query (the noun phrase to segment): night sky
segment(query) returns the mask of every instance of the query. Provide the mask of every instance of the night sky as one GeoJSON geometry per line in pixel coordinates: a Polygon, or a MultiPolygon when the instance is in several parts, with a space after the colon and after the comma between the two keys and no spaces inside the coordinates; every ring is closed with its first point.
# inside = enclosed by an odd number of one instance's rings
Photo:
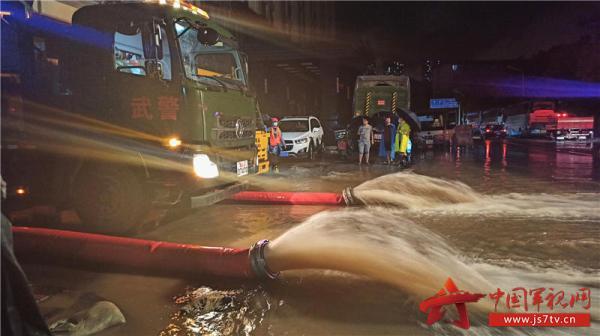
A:
{"type": "Polygon", "coordinates": [[[338,36],[346,39],[359,37],[367,41],[376,54],[402,58],[406,62],[417,61],[427,57],[440,58],[446,61],[487,59],[488,60],[527,57],[558,44],[573,42],[584,36],[600,32],[600,3],[554,3],[532,2],[521,3],[505,2],[490,3],[476,2],[451,3],[445,2],[338,2],[337,9],[338,36]]]}

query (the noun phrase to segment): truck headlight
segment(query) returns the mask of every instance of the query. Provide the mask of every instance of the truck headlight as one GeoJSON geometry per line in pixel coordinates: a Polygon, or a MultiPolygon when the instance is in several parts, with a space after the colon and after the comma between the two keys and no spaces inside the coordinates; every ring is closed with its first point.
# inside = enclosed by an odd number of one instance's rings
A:
{"type": "Polygon", "coordinates": [[[193,166],[194,172],[198,177],[203,178],[209,179],[218,177],[219,173],[217,165],[209,159],[209,157],[205,154],[195,154],[193,157],[193,166]]]}
{"type": "Polygon", "coordinates": [[[308,138],[304,138],[296,140],[295,141],[296,144],[301,144],[306,143],[308,142],[308,138]]]}
{"type": "Polygon", "coordinates": [[[177,148],[177,147],[181,146],[182,142],[179,138],[173,137],[168,140],[168,146],[173,149],[177,148]]]}

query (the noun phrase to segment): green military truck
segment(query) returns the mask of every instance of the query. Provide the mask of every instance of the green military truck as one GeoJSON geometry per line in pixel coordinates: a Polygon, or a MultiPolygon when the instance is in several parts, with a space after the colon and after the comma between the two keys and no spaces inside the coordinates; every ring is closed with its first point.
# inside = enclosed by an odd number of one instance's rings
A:
{"type": "Polygon", "coordinates": [[[74,13],[71,25],[32,12],[27,6],[19,2],[2,2],[2,175],[8,184],[8,198],[4,205],[4,213],[39,204],[50,204],[58,208],[75,209],[86,230],[114,233],[126,232],[149,220],[156,220],[157,213],[174,206],[196,207],[215,203],[244,188],[243,177],[256,170],[255,132],[260,121],[256,98],[249,89],[247,60],[233,35],[215,22],[200,8],[177,1],[160,1],[156,3],[109,3],[82,7],[74,13]]]}
{"type": "Polygon", "coordinates": [[[353,105],[354,116],[366,116],[370,117],[382,111],[395,111],[399,108],[406,110],[411,110],[410,91],[410,81],[408,76],[401,75],[397,76],[391,75],[367,75],[357,77],[355,87],[353,105]]]}
{"type": "Polygon", "coordinates": [[[362,118],[367,117],[374,128],[375,147],[370,152],[377,153],[385,118],[390,117],[394,123],[397,123],[399,117],[405,118],[413,130],[419,128],[419,123],[415,113],[411,112],[411,86],[410,77],[403,75],[364,75],[357,77],[355,87],[353,102],[353,117],[346,129],[342,130],[336,131],[336,138],[338,142],[338,149],[343,156],[346,156],[357,151],[357,132],[358,128],[362,123],[362,118]],[[339,145],[345,141],[346,145],[339,145]]]}

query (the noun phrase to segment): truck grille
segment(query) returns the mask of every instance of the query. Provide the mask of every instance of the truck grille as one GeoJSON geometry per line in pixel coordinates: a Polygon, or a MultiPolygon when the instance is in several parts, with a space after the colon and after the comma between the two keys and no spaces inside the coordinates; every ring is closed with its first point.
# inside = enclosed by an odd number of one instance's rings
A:
{"type": "Polygon", "coordinates": [[[216,134],[218,134],[217,138],[221,140],[245,139],[252,138],[254,131],[243,131],[240,136],[236,131],[220,131],[216,134]]]}
{"type": "Polygon", "coordinates": [[[292,150],[293,146],[293,141],[291,140],[285,140],[284,149],[285,151],[289,151],[292,150]]]}
{"type": "Polygon", "coordinates": [[[213,128],[213,134],[214,138],[220,140],[224,140],[249,139],[254,138],[255,134],[256,127],[256,123],[254,119],[230,117],[220,117],[217,121],[217,126],[213,128]]]}

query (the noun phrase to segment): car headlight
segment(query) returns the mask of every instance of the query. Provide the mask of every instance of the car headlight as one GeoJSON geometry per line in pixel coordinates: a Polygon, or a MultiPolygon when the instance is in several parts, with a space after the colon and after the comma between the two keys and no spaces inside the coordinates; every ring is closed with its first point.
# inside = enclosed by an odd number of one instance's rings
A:
{"type": "Polygon", "coordinates": [[[195,154],[193,157],[193,166],[194,172],[198,177],[203,178],[209,179],[218,177],[219,173],[217,165],[209,159],[209,157],[205,154],[195,154]]]}
{"type": "Polygon", "coordinates": [[[296,144],[301,144],[306,143],[308,142],[308,138],[304,138],[296,140],[295,141],[296,144]]]}

